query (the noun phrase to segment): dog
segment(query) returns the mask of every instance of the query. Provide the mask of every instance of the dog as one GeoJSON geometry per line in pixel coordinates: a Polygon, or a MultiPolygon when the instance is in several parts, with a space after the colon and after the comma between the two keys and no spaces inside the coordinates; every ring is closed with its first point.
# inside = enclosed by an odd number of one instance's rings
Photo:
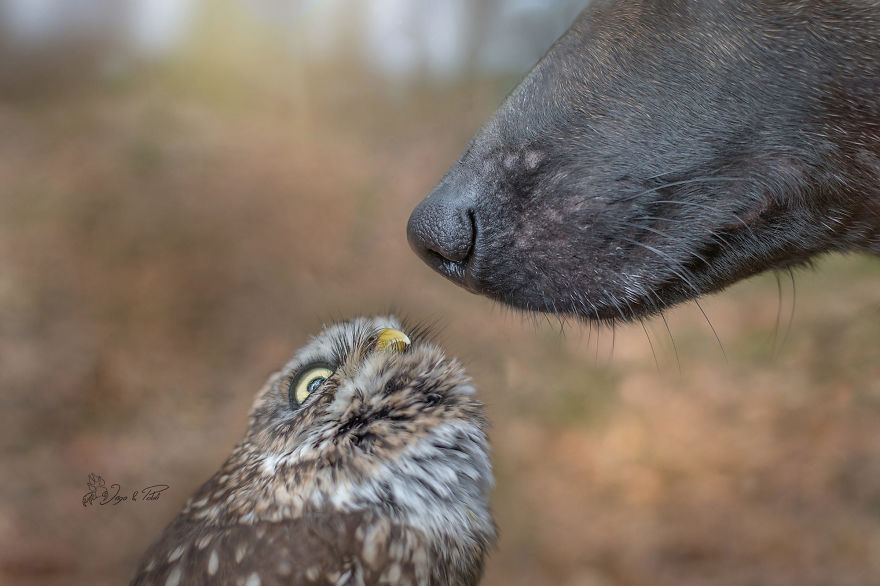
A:
{"type": "Polygon", "coordinates": [[[522,309],[568,315],[601,322],[640,319],[763,271],[804,264],[821,253],[857,251],[880,254],[880,3],[876,0],[594,0],[517,87],[410,218],[406,229],[411,247],[430,266],[464,288],[522,309]]]}

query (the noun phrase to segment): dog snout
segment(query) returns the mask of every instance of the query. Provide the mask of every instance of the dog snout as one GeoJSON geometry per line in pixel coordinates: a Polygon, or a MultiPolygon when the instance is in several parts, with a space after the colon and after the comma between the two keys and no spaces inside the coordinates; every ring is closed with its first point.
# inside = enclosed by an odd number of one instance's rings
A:
{"type": "Polygon", "coordinates": [[[442,182],[413,211],[408,221],[407,232],[409,243],[418,256],[433,268],[453,278],[460,277],[464,270],[463,266],[473,251],[475,241],[474,214],[471,199],[461,192],[448,182],[442,182]]]}

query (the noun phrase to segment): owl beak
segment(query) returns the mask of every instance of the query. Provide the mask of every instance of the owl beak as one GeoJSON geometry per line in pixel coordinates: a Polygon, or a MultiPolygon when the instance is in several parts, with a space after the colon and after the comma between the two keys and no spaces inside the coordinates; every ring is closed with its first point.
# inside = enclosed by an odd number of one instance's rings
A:
{"type": "Polygon", "coordinates": [[[380,331],[375,346],[377,350],[389,350],[393,352],[403,352],[411,343],[409,337],[399,330],[391,328],[387,328],[380,331]]]}

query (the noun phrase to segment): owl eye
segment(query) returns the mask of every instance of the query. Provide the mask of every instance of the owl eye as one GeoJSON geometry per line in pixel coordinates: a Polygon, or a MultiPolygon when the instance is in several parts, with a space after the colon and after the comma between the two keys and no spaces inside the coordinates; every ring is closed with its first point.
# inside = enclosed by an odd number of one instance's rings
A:
{"type": "Polygon", "coordinates": [[[292,379],[288,391],[288,397],[290,404],[294,407],[298,407],[307,399],[309,395],[315,391],[333,374],[333,370],[326,364],[314,364],[301,369],[292,379]]]}

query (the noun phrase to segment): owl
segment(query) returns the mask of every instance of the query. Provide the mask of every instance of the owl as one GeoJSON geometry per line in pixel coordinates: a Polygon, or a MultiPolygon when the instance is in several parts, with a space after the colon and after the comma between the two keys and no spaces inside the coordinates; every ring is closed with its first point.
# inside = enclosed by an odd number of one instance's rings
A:
{"type": "Polygon", "coordinates": [[[479,582],[485,558],[497,537],[488,497],[493,483],[483,407],[461,365],[429,340],[422,329],[410,329],[390,316],[358,319],[330,325],[307,343],[257,394],[250,413],[248,430],[221,468],[203,484],[145,554],[130,584],[168,586],[223,584],[244,586],[409,584],[416,585],[470,585],[479,582]]]}

